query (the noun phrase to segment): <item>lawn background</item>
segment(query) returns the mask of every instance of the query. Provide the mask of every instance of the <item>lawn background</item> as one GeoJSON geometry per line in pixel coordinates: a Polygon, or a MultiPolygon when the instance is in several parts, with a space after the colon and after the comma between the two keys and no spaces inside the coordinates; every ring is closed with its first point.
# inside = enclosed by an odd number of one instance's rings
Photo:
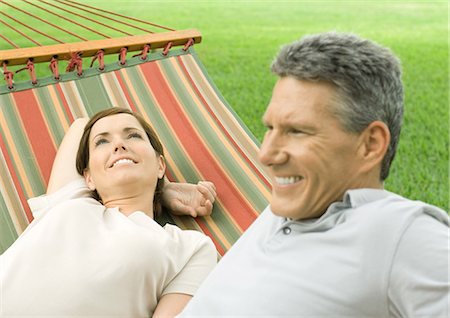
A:
{"type": "MultiPolygon", "coordinates": [[[[405,90],[405,115],[399,149],[386,185],[387,189],[407,197],[432,203],[448,211],[449,207],[449,38],[448,24],[449,6],[447,1],[225,1],[145,1],[91,0],[82,2],[126,15],[150,21],[179,30],[194,28],[202,32],[203,40],[195,48],[210,76],[228,102],[258,139],[262,140],[264,132],[261,117],[270,99],[272,87],[276,80],[269,70],[269,65],[281,46],[308,34],[332,30],[356,33],[391,48],[402,61],[405,90]]],[[[26,7],[23,1],[13,0],[15,6],[26,7]]],[[[19,39],[1,26],[1,30],[13,38],[19,39]]],[[[0,49],[10,49],[7,44],[0,42],[0,49]]],[[[9,8],[0,3],[1,11],[8,12],[9,8]]],[[[29,24],[39,25],[29,17],[29,24]]],[[[19,40],[20,46],[28,45],[19,40]]]]}

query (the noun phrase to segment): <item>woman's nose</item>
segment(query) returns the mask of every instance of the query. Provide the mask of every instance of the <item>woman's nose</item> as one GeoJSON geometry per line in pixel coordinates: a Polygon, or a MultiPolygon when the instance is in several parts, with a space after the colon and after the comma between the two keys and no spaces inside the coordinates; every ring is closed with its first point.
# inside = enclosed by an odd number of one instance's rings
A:
{"type": "Polygon", "coordinates": [[[114,152],[122,151],[127,150],[127,148],[124,141],[122,139],[118,139],[114,141],[114,152]]]}
{"type": "Polygon", "coordinates": [[[126,150],[125,146],[121,145],[123,146],[120,146],[116,147],[114,151],[117,152],[120,150],[126,150]]]}

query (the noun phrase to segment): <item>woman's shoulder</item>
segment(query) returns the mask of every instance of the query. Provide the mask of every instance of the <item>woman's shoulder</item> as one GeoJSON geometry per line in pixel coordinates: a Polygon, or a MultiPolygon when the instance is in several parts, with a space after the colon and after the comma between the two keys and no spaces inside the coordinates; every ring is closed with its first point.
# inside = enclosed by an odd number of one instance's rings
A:
{"type": "MultiPolygon", "coordinates": [[[[28,199],[28,203],[35,219],[43,216],[49,210],[60,204],[73,199],[77,199],[84,198],[89,200],[93,200],[89,190],[83,178],[79,178],[68,183],[61,188],[54,192],[50,194],[46,194],[36,197],[28,199]]],[[[97,200],[95,202],[99,204],[97,200]]]]}
{"type": "Polygon", "coordinates": [[[186,230],[182,229],[175,225],[167,223],[163,227],[167,234],[175,240],[196,245],[214,246],[214,245],[210,237],[203,233],[199,231],[195,230],[186,230]]]}
{"type": "Polygon", "coordinates": [[[163,225],[163,229],[171,236],[193,237],[201,239],[202,238],[208,238],[205,234],[201,232],[196,230],[186,229],[182,229],[179,227],[175,225],[169,223],[165,223],[167,224],[163,225]]]}

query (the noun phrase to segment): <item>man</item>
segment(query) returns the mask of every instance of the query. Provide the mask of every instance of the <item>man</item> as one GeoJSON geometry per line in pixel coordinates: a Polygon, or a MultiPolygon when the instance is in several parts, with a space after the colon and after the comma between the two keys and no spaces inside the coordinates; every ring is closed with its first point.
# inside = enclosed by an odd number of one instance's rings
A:
{"type": "Polygon", "coordinates": [[[406,199],[382,189],[398,145],[403,109],[403,93],[399,60],[387,49],[351,34],[325,33],[306,37],[283,48],[273,63],[272,71],[280,77],[274,88],[272,98],[263,119],[267,129],[260,151],[260,160],[268,168],[273,187],[270,205],[226,254],[206,280],[180,317],[222,316],[311,317],[449,317],[449,217],[444,211],[421,202],[406,199]]]}

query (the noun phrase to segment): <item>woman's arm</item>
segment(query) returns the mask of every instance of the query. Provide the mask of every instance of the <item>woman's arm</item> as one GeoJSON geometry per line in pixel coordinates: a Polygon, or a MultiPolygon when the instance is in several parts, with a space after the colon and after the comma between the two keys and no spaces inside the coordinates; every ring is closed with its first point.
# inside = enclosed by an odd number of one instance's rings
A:
{"type": "Polygon", "coordinates": [[[82,177],[77,173],[75,162],[80,140],[85,126],[88,121],[88,118],[79,118],[74,121],[65,135],[59,147],[53,164],[49,181],[47,188],[47,195],[55,192],[70,182],[82,177]]]}
{"type": "Polygon", "coordinates": [[[170,293],[172,294],[167,294],[161,297],[153,314],[152,318],[165,318],[174,317],[181,312],[192,297],[193,296],[185,294],[177,293],[170,293]]]}
{"type": "Polygon", "coordinates": [[[200,181],[196,184],[171,182],[166,178],[162,196],[162,205],[175,215],[189,215],[193,217],[210,215],[212,211],[214,201],[217,195],[215,186],[212,182],[206,181],[200,181]]]}

